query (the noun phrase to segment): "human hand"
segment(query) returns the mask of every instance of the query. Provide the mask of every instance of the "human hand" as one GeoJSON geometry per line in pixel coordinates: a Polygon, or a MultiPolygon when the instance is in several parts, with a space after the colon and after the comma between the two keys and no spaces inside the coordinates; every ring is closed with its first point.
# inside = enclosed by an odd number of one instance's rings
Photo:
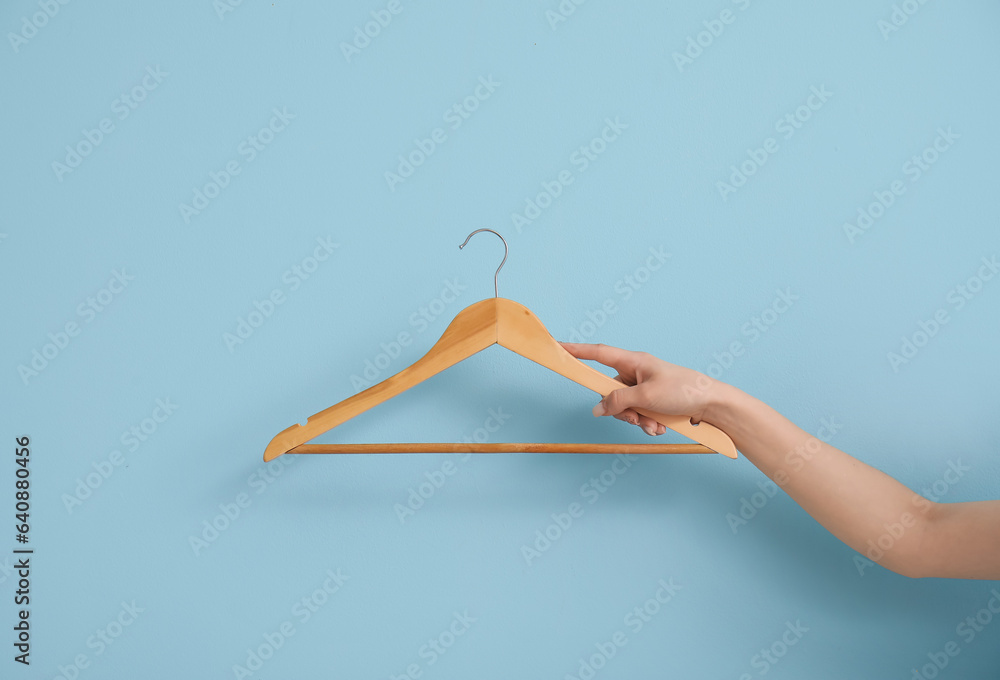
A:
{"type": "Polygon", "coordinates": [[[607,415],[640,426],[649,436],[662,434],[667,430],[664,425],[636,412],[634,407],[670,415],[687,415],[695,425],[705,418],[718,382],[697,371],[666,362],[648,353],[632,351],[602,344],[570,343],[560,342],[562,346],[575,358],[595,360],[618,371],[616,379],[628,385],[612,392],[601,400],[593,409],[594,416],[607,415]]]}

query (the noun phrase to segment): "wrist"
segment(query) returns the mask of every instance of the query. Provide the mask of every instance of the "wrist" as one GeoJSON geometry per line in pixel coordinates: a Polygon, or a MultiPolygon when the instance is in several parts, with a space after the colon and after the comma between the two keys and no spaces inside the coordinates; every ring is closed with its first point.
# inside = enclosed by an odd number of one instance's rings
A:
{"type": "Polygon", "coordinates": [[[725,431],[732,423],[741,398],[747,396],[742,391],[731,385],[713,379],[709,389],[705,406],[703,412],[703,420],[725,431]]]}

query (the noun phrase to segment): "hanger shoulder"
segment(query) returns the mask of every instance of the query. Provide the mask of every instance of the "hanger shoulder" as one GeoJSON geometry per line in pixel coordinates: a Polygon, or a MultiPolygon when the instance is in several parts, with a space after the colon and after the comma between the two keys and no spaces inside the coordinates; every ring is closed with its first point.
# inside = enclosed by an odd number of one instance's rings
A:
{"type": "Polygon", "coordinates": [[[269,461],[349,420],[472,355],[496,343],[497,316],[495,297],[471,305],[460,312],[452,321],[439,339],[426,354],[408,367],[370,387],[308,418],[304,425],[297,424],[285,429],[273,438],[265,450],[264,460],[269,461]]]}
{"type": "MultiPolygon", "coordinates": [[[[411,365],[376,384],[308,418],[305,424],[297,424],[285,429],[273,438],[265,450],[264,460],[269,461],[298,447],[359,414],[364,412],[493,344],[499,344],[604,396],[625,385],[573,357],[551,336],[537,317],[523,305],[503,298],[490,298],[473,304],[461,311],[427,353],[411,365]]],[[[688,417],[635,409],[640,413],[727,457],[736,458],[737,452],[731,439],[722,431],[707,423],[692,425],[688,417]]],[[[701,452],[694,449],[685,452],[701,452]]]]}
{"type": "MultiPolygon", "coordinates": [[[[503,298],[497,298],[497,343],[604,396],[625,385],[573,357],[550,334],[535,314],[519,303],[503,298]]],[[[638,413],[654,419],[669,428],[730,458],[737,458],[737,452],[734,444],[728,435],[708,423],[693,425],[688,417],[658,413],[642,409],[635,409],[638,413]]]]}

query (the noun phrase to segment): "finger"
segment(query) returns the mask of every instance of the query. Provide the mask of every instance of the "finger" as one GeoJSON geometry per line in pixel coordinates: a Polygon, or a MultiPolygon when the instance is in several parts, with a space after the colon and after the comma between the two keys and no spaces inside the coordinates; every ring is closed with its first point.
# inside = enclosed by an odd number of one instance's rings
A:
{"type": "Polygon", "coordinates": [[[603,344],[575,343],[560,343],[570,354],[579,359],[595,360],[602,364],[616,369],[620,373],[634,376],[638,363],[639,353],[603,344]]]}
{"type": "Polygon", "coordinates": [[[639,420],[638,424],[648,435],[652,436],[658,434],[658,429],[661,425],[653,419],[639,414],[638,420],[639,420]]]}
{"type": "Polygon", "coordinates": [[[631,407],[642,407],[648,402],[645,385],[640,384],[635,386],[625,387],[612,391],[599,402],[593,409],[594,415],[616,415],[631,407]]]}
{"type": "Polygon", "coordinates": [[[620,413],[613,416],[615,418],[633,425],[640,425],[641,416],[632,409],[625,409],[620,413]]]}

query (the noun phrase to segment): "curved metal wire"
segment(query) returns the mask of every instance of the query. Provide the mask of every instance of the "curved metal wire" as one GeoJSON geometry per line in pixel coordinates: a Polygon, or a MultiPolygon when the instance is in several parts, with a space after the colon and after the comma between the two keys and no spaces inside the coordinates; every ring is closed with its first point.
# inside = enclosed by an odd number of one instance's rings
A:
{"type": "Polygon", "coordinates": [[[504,244],[505,249],[505,253],[504,257],[496,271],[494,278],[495,290],[495,297],[499,297],[497,280],[499,272],[506,260],[509,251],[507,243],[503,237],[497,232],[491,229],[484,228],[482,229],[478,229],[470,233],[464,242],[458,247],[462,250],[474,234],[481,232],[491,232],[498,236],[504,244]]]}

